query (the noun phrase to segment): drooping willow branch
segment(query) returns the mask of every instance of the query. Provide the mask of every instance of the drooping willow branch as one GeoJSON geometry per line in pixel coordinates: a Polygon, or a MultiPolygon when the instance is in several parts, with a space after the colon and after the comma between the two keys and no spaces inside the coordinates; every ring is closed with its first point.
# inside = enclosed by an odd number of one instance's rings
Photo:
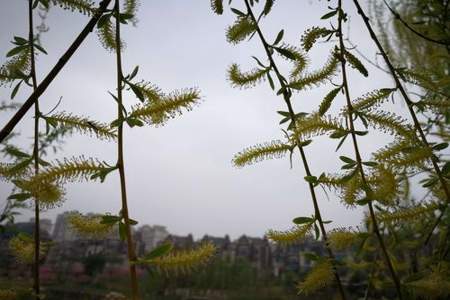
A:
{"type": "MultiPolygon", "coordinates": [[[[341,63],[342,76],[343,78],[342,85],[346,99],[348,115],[347,118],[350,129],[357,165],[361,178],[362,183],[366,191],[367,197],[371,200],[373,193],[367,180],[367,177],[365,173],[360,153],[357,137],[355,131],[353,113],[354,109],[351,101],[347,76],[346,59],[351,58],[345,48],[343,36],[342,25],[344,17],[344,12],[342,9],[342,0],[338,0],[338,25],[337,32],[339,39],[339,56],[341,63]]],[[[400,281],[397,275],[381,234],[374,210],[372,201],[368,201],[368,205],[370,216],[372,223],[373,229],[381,247],[385,260],[395,285],[399,299],[403,299],[401,289],[400,281]]]]}
{"type": "MultiPolygon", "coordinates": [[[[415,112],[414,109],[414,104],[406,91],[397,73],[396,69],[393,65],[384,48],[381,44],[370,23],[369,19],[357,0],[353,0],[358,12],[362,18],[367,28],[372,39],[376,45],[380,53],[389,69],[390,73],[406,104],[410,113],[416,131],[419,135],[422,142],[426,148],[431,149],[430,145],[427,139],[415,112]]],[[[447,183],[438,164],[440,161],[436,155],[432,155],[431,158],[432,165],[435,172],[441,185],[441,187],[446,197],[446,205],[442,210],[436,221],[433,225],[430,231],[425,238],[425,244],[428,244],[429,240],[430,240],[434,230],[439,224],[450,202],[450,191],[447,185],[447,183]]]]}
{"type": "MultiPolygon", "coordinates": [[[[291,98],[292,92],[286,84],[284,77],[281,74],[273,58],[272,53],[255,16],[252,10],[248,0],[244,0],[246,5],[247,11],[255,27],[256,32],[260,39],[261,43],[262,43],[271,66],[276,75],[280,85],[283,97],[288,109],[290,119],[294,124],[297,118],[291,103],[291,98]]],[[[314,208],[316,218],[319,224],[320,230],[326,245],[327,252],[331,260],[335,259],[334,253],[329,247],[327,243],[327,234],[321,214],[316,195],[314,185],[310,182],[308,182],[314,208]]],[[[296,137],[296,143],[300,153],[305,172],[308,177],[312,177],[308,162],[303,148],[302,143],[298,137],[296,137]]],[[[333,263],[332,267],[334,276],[337,283],[340,295],[345,300],[346,296],[342,284],[342,283],[336,267],[333,263]]]]}
{"type": "Polygon", "coordinates": [[[441,45],[446,46],[450,46],[450,41],[433,39],[421,33],[415,29],[404,20],[399,13],[392,8],[387,2],[386,0],[382,0],[390,12],[394,15],[395,19],[399,21],[409,30],[416,35],[427,41],[441,45]]]}
{"type": "Polygon", "coordinates": [[[32,93],[21,107],[2,129],[0,132],[0,143],[8,136],[37,100],[45,91],[79,47],[83,42],[87,36],[91,33],[99,19],[103,14],[112,0],[103,0],[100,4],[98,9],[95,12],[91,19],[77,37],[71,45],[61,57],[52,69],[43,80],[36,88],[34,92],[32,93]]]}
{"type": "MultiPolygon", "coordinates": [[[[119,170],[122,207],[121,211],[124,219],[127,244],[128,259],[129,265],[132,295],[132,299],[136,300],[140,299],[139,294],[137,274],[137,268],[135,264],[137,259],[132,234],[128,208],[126,184],[124,163],[123,144],[123,122],[120,122],[118,126],[118,140],[117,144],[118,156],[117,166],[119,170]]],[[[123,84],[123,79],[121,51],[122,47],[121,43],[120,20],[121,20],[120,11],[119,0],[115,0],[114,10],[115,18],[115,43],[117,76],[117,112],[118,120],[124,119],[123,112],[122,96],[123,84]]]]}
{"type": "MultiPolygon", "coordinates": [[[[39,198],[37,197],[33,200],[35,201],[34,214],[35,219],[34,230],[34,251],[33,274],[33,286],[36,300],[40,300],[40,270],[39,266],[40,248],[40,211],[39,198]]],[[[28,41],[30,49],[30,73],[32,80],[33,91],[35,92],[37,87],[37,83],[35,61],[34,33],[33,16],[33,0],[29,0],[28,3],[29,31],[29,36],[28,41]]],[[[39,100],[37,97],[35,102],[34,123],[34,143],[33,148],[34,170],[35,176],[39,174],[39,118],[40,114],[39,107],[39,100]]]]}

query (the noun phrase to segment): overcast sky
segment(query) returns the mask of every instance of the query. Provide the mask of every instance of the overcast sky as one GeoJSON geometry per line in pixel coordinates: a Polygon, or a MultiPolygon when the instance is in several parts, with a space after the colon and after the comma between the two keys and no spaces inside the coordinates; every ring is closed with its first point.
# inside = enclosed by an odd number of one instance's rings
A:
{"type": "MultiPolygon", "coordinates": [[[[171,233],[182,235],[192,233],[197,238],[206,233],[219,236],[229,234],[234,237],[244,234],[261,237],[268,228],[288,229],[294,217],[311,215],[313,211],[310,196],[298,155],[294,155],[294,164],[291,170],[287,159],[267,161],[241,169],[234,168],[231,163],[233,155],[249,145],[283,138],[276,110],[285,110],[283,99],[274,95],[266,83],[247,90],[233,89],[226,79],[226,69],[232,62],[238,62],[245,70],[255,66],[252,55],[265,58],[258,39],[232,46],[225,41],[225,28],[233,22],[233,14],[228,11],[222,16],[216,16],[210,11],[209,0],[141,0],[137,27],[127,26],[122,33],[127,46],[123,54],[124,73],[130,72],[137,64],[141,67],[137,77],[155,83],[164,91],[188,87],[199,87],[203,98],[202,103],[192,111],[170,121],[163,128],[145,127],[125,130],[125,159],[131,217],[143,224],[164,224],[171,233]]],[[[58,110],[91,117],[108,123],[116,117],[116,105],[106,91],[113,91],[115,86],[115,56],[102,48],[95,34],[91,34],[41,98],[41,110],[46,114],[63,97],[58,110]]],[[[285,41],[298,46],[302,32],[313,25],[327,25],[319,19],[327,10],[328,1],[306,1],[285,0],[277,2],[271,15],[260,24],[269,41],[273,40],[280,29],[285,29],[285,41]]],[[[59,208],[43,213],[43,218],[54,218],[56,214],[69,210],[117,213],[120,208],[118,173],[108,176],[106,183],[85,183],[67,184],[66,202],[59,208]]],[[[41,37],[49,56],[40,55],[37,61],[38,81],[43,78],[88,20],[86,16],[70,13],[55,7],[50,10],[46,23],[51,29],[41,37]]],[[[27,0],[0,0],[0,58],[13,46],[9,42],[14,35],[26,37],[27,33],[27,0]]],[[[50,155],[47,159],[76,156],[95,157],[113,164],[116,160],[116,144],[76,134],[66,139],[63,151],[50,155]]],[[[333,153],[336,143],[325,138],[318,138],[306,150],[312,172],[317,175],[324,171],[332,172],[340,168],[339,155],[353,156],[351,145],[347,142],[339,153],[333,153]]],[[[317,188],[323,218],[333,220],[332,227],[359,225],[363,211],[344,207],[332,192],[327,195],[317,188]]],[[[392,87],[391,80],[384,74],[367,65],[371,76],[368,80],[352,71],[350,78],[353,98],[376,88],[392,87]]],[[[355,12],[350,1],[345,1],[350,17],[350,37],[366,55],[373,58],[376,54],[365,28],[355,12]]],[[[297,111],[310,111],[318,106],[323,96],[331,89],[330,85],[296,94],[293,101],[297,111]]],[[[360,139],[363,152],[368,154],[390,140],[384,135],[371,135],[360,139]]],[[[31,144],[32,128],[32,115],[28,114],[25,121],[15,130],[22,135],[16,142],[23,145],[31,144]]],[[[322,45],[311,52],[311,69],[318,68],[326,62],[329,45],[322,45]]],[[[0,182],[0,203],[2,206],[11,189],[11,185],[0,182]]],[[[341,94],[332,108],[333,113],[339,112],[344,100],[341,94]]],[[[0,100],[9,100],[10,89],[0,88],[0,100]]],[[[402,104],[394,104],[392,109],[406,116],[406,110],[402,104]]],[[[16,99],[23,101],[31,92],[24,87],[16,99]]],[[[124,101],[129,105],[138,102],[129,94],[124,101]]],[[[12,115],[1,113],[0,126],[12,115]]],[[[28,219],[32,214],[25,211],[23,219],[28,219]]],[[[241,1],[234,1],[236,8],[241,6],[241,1]]]]}

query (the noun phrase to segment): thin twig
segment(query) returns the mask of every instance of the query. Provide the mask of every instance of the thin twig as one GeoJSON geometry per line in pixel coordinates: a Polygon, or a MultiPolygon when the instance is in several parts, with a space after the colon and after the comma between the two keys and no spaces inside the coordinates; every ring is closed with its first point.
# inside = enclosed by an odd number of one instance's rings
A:
{"type": "Polygon", "coordinates": [[[430,42],[446,46],[450,45],[450,41],[441,40],[437,40],[429,37],[423,34],[416,30],[412,27],[401,17],[399,13],[392,8],[387,2],[386,0],[382,0],[387,7],[390,12],[394,15],[395,19],[399,20],[405,27],[416,35],[430,42]]]}
{"type": "MultiPolygon", "coordinates": [[[[118,128],[118,142],[117,146],[118,150],[118,160],[117,165],[120,177],[121,198],[122,204],[122,215],[124,219],[126,232],[127,245],[128,259],[130,274],[132,296],[132,300],[136,300],[140,299],[138,286],[136,265],[134,263],[136,260],[135,248],[132,235],[127,201],[126,180],[125,175],[123,147],[123,122],[120,122],[118,128]]],[[[118,120],[123,120],[124,117],[122,108],[123,106],[122,102],[123,76],[122,69],[121,48],[122,46],[120,32],[120,11],[119,0],[115,0],[115,4],[114,9],[116,21],[116,37],[115,35],[116,43],[116,53],[117,75],[117,102],[118,106],[117,110],[118,120]]]]}
{"type": "MultiPolygon", "coordinates": [[[[419,121],[413,107],[414,104],[409,97],[399,78],[393,65],[386,52],[381,44],[370,23],[369,19],[364,12],[359,3],[358,0],[353,0],[353,1],[367,28],[372,39],[378,48],[388,67],[397,87],[402,95],[410,113],[416,131],[419,135],[424,146],[430,148],[429,143],[422,129],[419,121]]],[[[424,240],[424,245],[428,244],[435,229],[439,224],[450,202],[450,192],[445,179],[438,164],[440,161],[438,157],[432,154],[431,160],[434,170],[440,181],[442,190],[443,190],[446,196],[446,203],[436,221],[424,240]]]]}
{"type": "MultiPolygon", "coordinates": [[[[367,182],[366,175],[364,170],[360,153],[353,120],[353,113],[354,109],[352,105],[350,95],[347,77],[345,54],[345,48],[342,29],[342,24],[344,16],[342,10],[342,0],[338,0],[338,24],[339,46],[339,58],[341,62],[342,75],[343,79],[342,85],[343,87],[347,105],[348,112],[348,122],[350,127],[350,131],[352,139],[358,168],[361,178],[363,186],[367,189],[366,194],[370,200],[372,193],[369,183],[367,182]]],[[[374,232],[378,240],[384,256],[387,265],[396,288],[399,299],[403,300],[401,289],[400,281],[396,273],[388,253],[382,236],[379,227],[373,207],[372,201],[369,201],[368,206],[374,232]]]]}
{"type": "MultiPolygon", "coordinates": [[[[34,225],[34,258],[32,270],[33,270],[33,287],[36,300],[40,300],[40,268],[39,264],[40,248],[40,210],[39,199],[37,196],[34,200],[35,204],[34,211],[35,224],[34,225]]],[[[33,0],[28,0],[29,35],[28,41],[30,49],[30,73],[32,80],[33,91],[36,91],[37,83],[35,61],[34,35],[33,12],[33,0]]],[[[34,171],[34,175],[39,174],[39,118],[40,114],[39,107],[39,99],[36,97],[34,108],[35,106],[34,117],[34,140],[33,149],[34,171]]]]}
{"type": "MultiPolygon", "coordinates": [[[[268,44],[260,28],[254,15],[248,0],[244,0],[247,8],[248,13],[256,25],[256,30],[265,50],[271,66],[276,75],[283,92],[283,97],[288,109],[290,118],[292,122],[295,122],[295,114],[291,102],[292,91],[287,87],[279,70],[274,60],[268,44]]],[[[308,183],[316,217],[324,240],[326,249],[331,260],[335,261],[335,256],[328,244],[328,239],[327,234],[320,211],[314,187],[312,183],[308,183]]],[[[300,153],[305,172],[307,176],[312,176],[304,150],[298,137],[296,135],[296,143],[300,153]]],[[[339,292],[343,300],[347,299],[346,298],[342,283],[335,264],[333,262],[333,272],[338,286],[339,292]]]]}

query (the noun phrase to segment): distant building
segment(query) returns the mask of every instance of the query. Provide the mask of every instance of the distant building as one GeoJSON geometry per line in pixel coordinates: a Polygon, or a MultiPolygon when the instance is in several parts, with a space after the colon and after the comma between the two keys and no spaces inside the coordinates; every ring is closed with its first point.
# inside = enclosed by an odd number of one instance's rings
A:
{"type": "Polygon", "coordinates": [[[271,269],[272,265],[272,258],[271,247],[269,241],[265,238],[259,238],[249,237],[244,235],[234,242],[232,246],[233,250],[233,259],[236,260],[243,259],[251,262],[254,267],[258,270],[264,270],[271,269]]]}
{"type": "Polygon", "coordinates": [[[76,233],[70,228],[70,224],[68,222],[68,218],[71,213],[72,212],[64,212],[63,214],[59,214],[56,219],[55,224],[53,231],[52,238],[54,242],[59,242],[74,241],[79,238],[78,237],[76,233]]]}
{"type": "Polygon", "coordinates": [[[175,249],[193,249],[195,245],[195,243],[192,234],[188,234],[190,235],[184,236],[170,235],[164,240],[171,243],[175,249]]]}
{"type": "Polygon", "coordinates": [[[220,257],[225,260],[231,260],[232,256],[232,244],[228,235],[225,235],[225,237],[215,237],[207,235],[206,235],[198,242],[201,244],[206,242],[210,242],[216,246],[217,250],[217,256],[220,257]]]}
{"type": "MultiPolygon", "coordinates": [[[[40,230],[48,233],[49,235],[52,231],[52,220],[48,219],[40,219],[39,224],[40,222],[40,230]]],[[[34,224],[35,222],[35,218],[31,218],[29,222],[34,224]]]]}
{"type": "Polygon", "coordinates": [[[152,226],[146,225],[141,226],[137,231],[140,236],[141,241],[143,245],[143,250],[146,254],[147,253],[153,249],[159,244],[163,241],[169,236],[169,232],[167,230],[165,226],[156,225],[152,226]]]}

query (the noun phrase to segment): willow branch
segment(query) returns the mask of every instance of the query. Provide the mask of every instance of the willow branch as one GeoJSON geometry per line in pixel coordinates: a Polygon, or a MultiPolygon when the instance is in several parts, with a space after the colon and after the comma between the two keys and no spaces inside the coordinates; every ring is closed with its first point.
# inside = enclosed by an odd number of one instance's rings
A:
{"type": "MultiPolygon", "coordinates": [[[[33,287],[36,300],[40,300],[40,269],[39,265],[40,247],[40,211],[39,200],[36,196],[35,200],[34,215],[35,219],[34,230],[34,258],[32,270],[33,274],[33,287]]],[[[30,49],[30,73],[32,80],[33,91],[36,91],[37,85],[35,58],[34,35],[33,12],[33,0],[28,0],[29,37],[28,41],[30,49]]],[[[40,116],[39,107],[39,101],[36,97],[34,116],[34,140],[33,149],[34,171],[36,176],[39,172],[39,114],[40,116]]]]}
{"type": "MultiPolygon", "coordinates": [[[[358,12],[361,16],[372,38],[389,69],[391,75],[395,82],[397,87],[402,95],[410,113],[415,128],[424,146],[430,148],[430,146],[418,119],[413,107],[414,104],[409,97],[399,78],[393,65],[386,52],[381,44],[370,23],[370,21],[357,0],[353,0],[358,12]]],[[[428,244],[435,229],[439,224],[450,202],[450,192],[445,179],[438,164],[440,161],[437,156],[433,155],[431,161],[435,172],[439,179],[443,191],[444,191],[446,198],[446,203],[439,216],[425,239],[424,243],[428,244]]]]}
{"type": "Polygon", "coordinates": [[[95,25],[104,12],[106,11],[107,7],[112,0],[103,0],[100,4],[94,15],[77,37],[71,45],[61,57],[52,69],[43,80],[36,88],[35,90],[28,98],[21,107],[2,129],[0,132],[0,143],[8,136],[37,100],[45,91],[70,59],[89,34],[94,29],[95,25]]]}
{"type": "Polygon", "coordinates": [[[386,0],[382,0],[387,7],[390,12],[394,15],[395,19],[396,19],[402,23],[406,28],[416,35],[430,42],[445,46],[449,46],[450,45],[450,41],[441,40],[437,40],[429,37],[423,34],[416,30],[403,19],[400,14],[396,11],[388,4],[386,0]]]}
{"type": "MultiPolygon", "coordinates": [[[[287,87],[279,70],[274,60],[268,44],[260,28],[257,20],[254,15],[248,0],[244,0],[247,8],[248,13],[256,25],[256,31],[262,43],[271,66],[276,75],[283,92],[283,98],[287,106],[290,118],[292,122],[295,122],[295,114],[291,102],[292,91],[287,87]]],[[[329,257],[334,261],[335,257],[333,252],[327,243],[328,239],[318,203],[314,187],[312,183],[308,183],[316,217],[324,240],[329,257]]],[[[312,176],[304,150],[298,137],[296,137],[296,143],[300,153],[302,162],[307,176],[312,176]]],[[[338,287],[342,299],[345,300],[346,296],[336,267],[333,263],[333,271],[338,287]]]]}
{"type": "MultiPolygon", "coordinates": [[[[350,129],[352,139],[357,163],[357,167],[359,171],[363,185],[367,189],[366,193],[368,198],[370,198],[372,193],[369,185],[367,181],[365,172],[363,166],[355,130],[353,118],[353,112],[354,110],[351,102],[347,76],[345,54],[345,47],[343,38],[342,25],[344,14],[342,10],[342,0],[338,0],[338,24],[339,46],[339,56],[341,63],[343,81],[342,85],[344,89],[347,104],[347,108],[349,112],[348,117],[348,122],[350,129]]],[[[374,232],[377,237],[387,265],[396,288],[399,299],[402,300],[402,295],[400,281],[395,271],[391,260],[388,253],[382,236],[379,227],[373,207],[372,201],[369,201],[368,206],[374,232]]]]}
{"type": "MultiPolygon", "coordinates": [[[[118,152],[118,159],[117,166],[119,171],[122,208],[122,214],[125,224],[128,257],[132,295],[132,299],[136,300],[140,299],[139,294],[137,275],[136,264],[134,264],[136,257],[135,248],[133,240],[130,222],[128,206],[126,184],[123,148],[123,122],[120,122],[118,128],[118,142],[117,146],[118,152]]],[[[123,120],[123,103],[122,91],[123,87],[122,83],[123,79],[121,49],[122,48],[120,32],[120,11],[119,0],[115,0],[115,4],[114,8],[116,23],[116,33],[115,37],[116,47],[117,82],[117,114],[118,120],[123,120]]]]}

